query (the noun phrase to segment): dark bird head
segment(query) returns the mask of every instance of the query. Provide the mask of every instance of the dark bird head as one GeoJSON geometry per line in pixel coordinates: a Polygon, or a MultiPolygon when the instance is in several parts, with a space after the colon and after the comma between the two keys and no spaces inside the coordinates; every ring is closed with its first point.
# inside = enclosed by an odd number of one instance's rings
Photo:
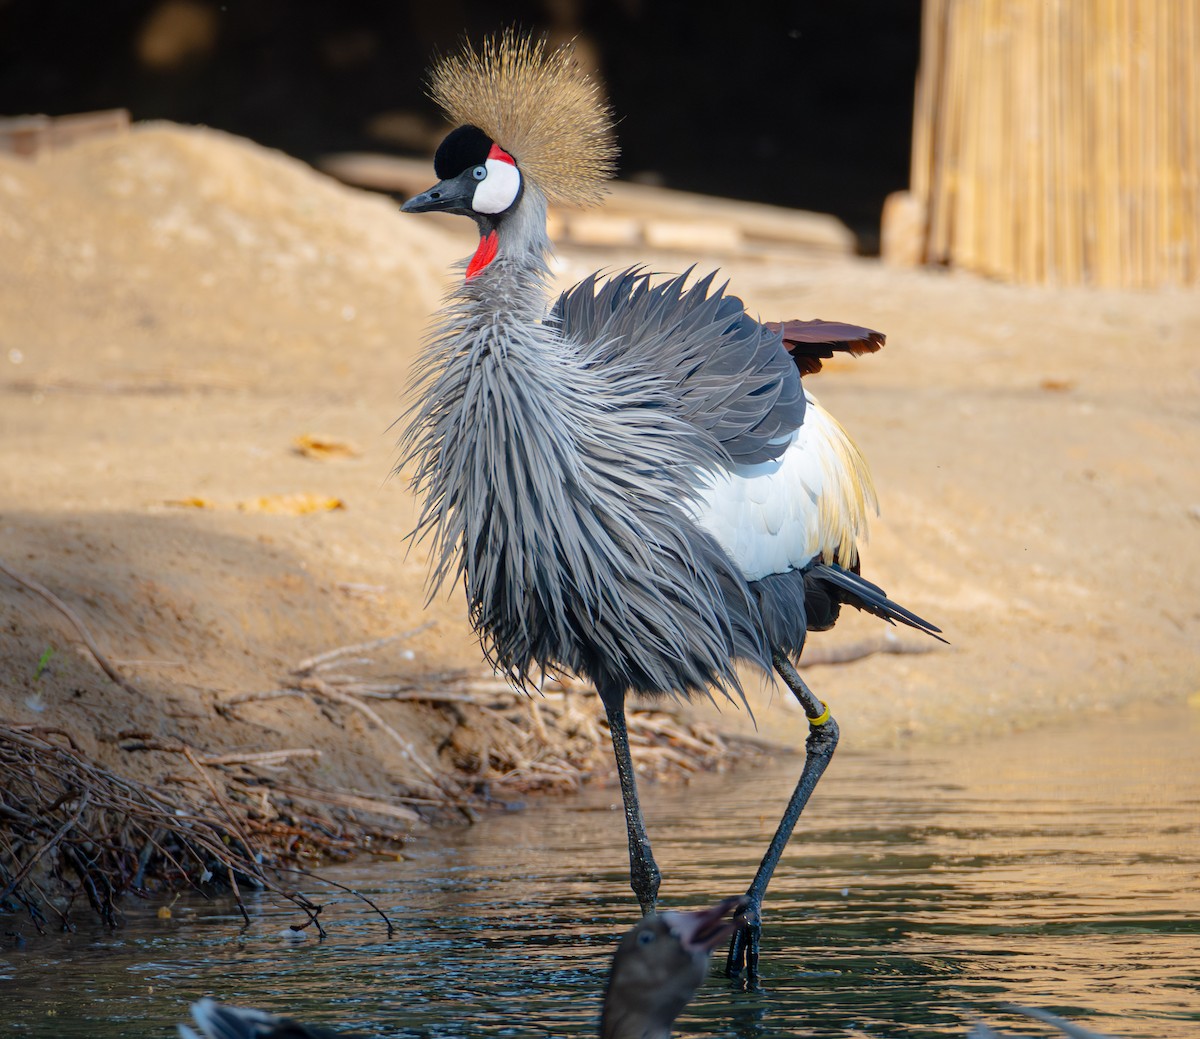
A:
{"type": "Polygon", "coordinates": [[[434,159],[435,174],[441,179],[434,187],[408,200],[401,208],[406,213],[447,212],[475,218],[484,233],[492,228],[500,218],[517,204],[522,194],[522,177],[514,158],[475,125],[463,125],[451,132],[439,146],[434,159]]]}
{"type": "Polygon", "coordinates": [[[601,1024],[601,1039],[666,1039],[676,1017],[692,998],[706,976],[711,951],[744,923],[740,914],[747,904],[743,896],[724,900],[709,909],[693,912],[668,911],[647,916],[622,938],[615,953],[604,1000],[601,1024]]]}

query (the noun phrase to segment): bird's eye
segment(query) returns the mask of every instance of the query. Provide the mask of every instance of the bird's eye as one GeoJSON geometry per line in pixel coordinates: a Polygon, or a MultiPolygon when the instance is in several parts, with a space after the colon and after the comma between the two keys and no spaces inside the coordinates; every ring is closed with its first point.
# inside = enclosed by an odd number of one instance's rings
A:
{"type": "Polygon", "coordinates": [[[470,173],[475,182],[472,200],[472,209],[477,213],[492,215],[504,213],[514,205],[520,193],[521,185],[520,174],[513,163],[497,159],[489,159],[485,164],[470,168],[470,173]]]}
{"type": "Polygon", "coordinates": [[[638,935],[637,942],[642,945],[647,945],[651,943],[655,940],[655,934],[651,931],[643,931],[638,935]]]}

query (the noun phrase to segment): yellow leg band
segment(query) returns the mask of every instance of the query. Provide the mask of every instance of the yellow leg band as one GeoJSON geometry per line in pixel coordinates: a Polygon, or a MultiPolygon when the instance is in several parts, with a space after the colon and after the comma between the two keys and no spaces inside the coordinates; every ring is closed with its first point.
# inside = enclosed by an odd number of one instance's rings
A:
{"type": "Polygon", "coordinates": [[[815,718],[810,717],[808,720],[811,727],[816,728],[821,726],[828,722],[831,716],[830,709],[824,701],[820,701],[824,710],[822,714],[815,718]]]}

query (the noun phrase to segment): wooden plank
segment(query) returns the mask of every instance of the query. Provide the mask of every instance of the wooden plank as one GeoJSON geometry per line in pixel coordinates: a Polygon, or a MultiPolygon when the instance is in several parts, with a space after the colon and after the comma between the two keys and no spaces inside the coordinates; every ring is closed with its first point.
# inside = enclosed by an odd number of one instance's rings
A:
{"type": "Polygon", "coordinates": [[[925,230],[927,222],[924,203],[914,192],[903,191],[890,193],[885,199],[881,222],[881,259],[888,265],[907,268],[917,267],[923,262],[925,255],[925,230]]]}
{"type": "MultiPolygon", "coordinates": [[[[755,203],[736,201],[622,182],[613,182],[602,209],[593,211],[552,206],[569,238],[575,225],[583,229],[587,244],[627,244],[629,218],[637,220],[643,242],[652,238],[665,248],[695,248],[683,240],[694,241],[696,237],[679,232],[680,225],[691,223],[707,226],[714,248],[735,249],[740,242],[788,245],[845,254],[855,251],[855,235],[833,216],[755,203]],[[596,241],[607,238],[610,231],[619,241],[596,241]]],[[[326,172],[347,183],[411,196],[432,186],[433,178],[429,161],[365,153],[343,153],[324,157],[318,165],[326,172]]]]}
{"type": "Polygon", "coordinates": [[[961,0],[952,0],[946,10],[944,65],[940,77],[941,88],[938,103],[941,113],[935,124],[933,180],[928,208],[929,225],[927,251],[927,260],[938,263],[949,263],[953,257],[954,210],[959,174],[959,145],[961,134],[961,110],[965,78],[960,70],[962,34],[960,30],[961,0]]]}
{"type": "Polygon", "coordinates": [[[649,217],[658,217],[676,220],[701,219],[727,221],[735,226],[746,239],[751,241],[796,245],[842,253],[852,253],[856,246],[855,235],[841,221],[831,215],[750,202],[730,200],[616,181],[604,205],[610,210],[649,217]]]}
{"type": "Polygon", "coordinates": [[[1018,4],[1017,22],[1018,32],[1012,89],[1016,101],[1014,108],[1017,131],[1011,146],[1012,182],[1009,213],[1012,217],[1015,251],[1014,280],[1031,284],[1040,280],[1040,261],[1038,253],[1038,238],[1034,224],[1036,218],[1033,173],[1036,161],[1037,136],[1039,132],[1037,101],[1037,80],[1035,64],[1038,27],[1038,13],[1027,4],[1018,4]]]}
{"type": "Polygon", "coordinates": [[[127,132],[130,127],[130,113],[125,109],[112,109],[53,117],[44,115],[29,115],[0,118],[0,151],[30,157],[67,147],[84,139],[127,132]]]}
{"type": "Polygon", "coordinates": [[[1179,129],[1178,169],[1181,173],[1179,216],[1182,226],[1182,243],[1181,281],[1190,284],[1200,284],[1200,77],[1197,73],[1195,55],[1200,52],[1200,0],[1188,0],[1184,5],[1184,24],[1179,34],[1176,67],[1178,74],[1175,95],[1189,99],[1185,110],[1176,122],[1179,129]]]}
{"type": "Polygon", "coordinates": [[[922,18],[919,64],[914,93],[913,135],[910,168],[910,192],[927,208],[932,185],[937,120],[942,112],[941,95],[944,66],[945,0],[924,0],[922,18]]]}

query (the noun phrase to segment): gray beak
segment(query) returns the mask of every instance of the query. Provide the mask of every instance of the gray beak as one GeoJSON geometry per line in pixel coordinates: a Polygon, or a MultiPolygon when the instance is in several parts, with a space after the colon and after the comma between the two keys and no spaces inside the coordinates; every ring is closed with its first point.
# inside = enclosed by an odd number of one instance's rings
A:
{"type": "Polygon", "coordinates": [[[401,207],[401,211],[407,213],[442,212],[471,216],[475,215],[471,205],[478,182],[472,176],[468,169],[456,177],[441,181],[430,189],[407,200],[401,207]]]}

